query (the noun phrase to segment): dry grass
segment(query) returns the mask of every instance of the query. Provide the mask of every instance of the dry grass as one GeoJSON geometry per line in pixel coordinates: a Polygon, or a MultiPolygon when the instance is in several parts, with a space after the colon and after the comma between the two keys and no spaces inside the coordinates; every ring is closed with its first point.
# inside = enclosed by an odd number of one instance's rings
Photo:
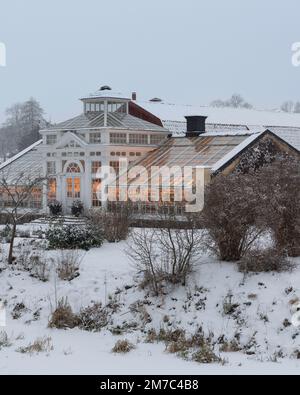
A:
{"type": "Polygon", "coordinates": [[[97,332],[99,331],[108,324],[108,313],[107,308],[103,307],[101,303],[96,303],[92,305],[82,309],[81,310],[78,316],[78,322],[79,328],[85,330],[93,332],[97,332]]]}
{"type": "Polygon", "coordinates": [[[53,350],[52,340],[51,337],[45,337],[43,338],[39,338],[37,339],[32,343],[27,346],[18,348],[16,352],[25,353],[31,354],[45,352],[49,352],[53,350]]]}
{"type": "Polygon", "coordinates": [[[48,325],[50,328],[65,329],[69,328],[73,328],[78,325],[78,317],[74,314],[70,305],[67,299],[62,298],[62,299],[58,301],[58,303],[57,307],[53,312],[49,321],[48,325]]]}
{"type": "Polygon", "coordinates": [[[78,252],[74,251],[61,251],[61,255],[59,257],[57,261],[57,265],[56,269],[59,279],[63,280],[64,281],[71,281],[75,278],[79,276],[79,267],[80,265],[78,252]]]}
{"type": "Polygon", "coordinates": [[[135,347],[133,344],[126,339],[122,340],[118,340],[112,350],[113,353],[127,353],[134,349],[135,347]]]}

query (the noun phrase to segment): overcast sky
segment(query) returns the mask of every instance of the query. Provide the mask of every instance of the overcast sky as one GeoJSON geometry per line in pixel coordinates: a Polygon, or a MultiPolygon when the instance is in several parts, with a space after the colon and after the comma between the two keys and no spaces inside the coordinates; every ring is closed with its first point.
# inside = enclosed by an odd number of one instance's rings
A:
{"type": "Polygon", "coordinates": [[[63,120],[80,112],[81,106],[77,99],[82,95],[95,90],[103,84],[109,84],[116,90],[127,93],[136,90],[139,98],[149,99],[155,96],[177,103],[206,104],[217,98],[226,98],[235,92],[241,93],[247,101],[259,106],[273,107],[288,99],[300,100],[300,68],[293,67],[291,61],[291,44],[300,40],[300,0],[99,0],[0,0],[0,41],[7,46],[7,68],[0,67],[0,122],[4,121],[4,110],[13,103],[23,101],[32,96],[38,99],[47,112],[47,117],[53,121],[63,120]]]}

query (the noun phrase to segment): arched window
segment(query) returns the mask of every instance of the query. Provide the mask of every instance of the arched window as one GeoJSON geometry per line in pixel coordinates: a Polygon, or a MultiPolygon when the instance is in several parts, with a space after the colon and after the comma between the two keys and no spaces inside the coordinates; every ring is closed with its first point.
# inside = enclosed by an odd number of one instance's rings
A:
{"type": "Polygon", "coordinates": [[[66,172],[69,173],[80,173],[81,171],[79,165],[75,163],[70,163],[67,168],[66,172]]]}

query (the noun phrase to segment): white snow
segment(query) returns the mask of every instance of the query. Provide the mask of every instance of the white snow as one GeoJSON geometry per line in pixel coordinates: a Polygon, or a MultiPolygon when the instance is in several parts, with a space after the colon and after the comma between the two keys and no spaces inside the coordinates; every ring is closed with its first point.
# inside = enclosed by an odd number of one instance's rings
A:
{"type": "Polygon", "coordinates": [[[193,105],[185,105],[162,102],[139,101],[136,103],[164,121],[186,121],[184,116],[193,115],[200,115],[207,116],[207,123],[224,124],[231,124],[253,126],[273,126],[300,127],[300,114],[294,113],[288,113],[276,110],[270,111],[254,109],[232,108],[220,108],[207,106],[193,105]]]}
{"type": "MultiPolygon", "coordinates": [[[[292,326],[284,327],[284,319],[291,320],[292,315],[290,301],[300,296],[300,259],[294,261],[297,267],[293,272],[260,274],[247,276],[239,273],[235,264],[218,262],[214,257],[205,256],[198,262],[187,286],[179,286],[171,290],[169,295],[159,297],[145,296],[146,291],[137,286],[135,269],[124,252],[127,247],[125,242],[113,244],[106,243],[100,248],[81,253],[83,258],[80,267],[80,276],[70,282],[59,281],[53,271],[49,282],[43,282],[31,277],[28,272],[6,269],[0,272],[0,300],[7,302],[7,326],[0,329],[5,330],[11,340],[12,346],[0,348],[0,374],[202,374],[299,374],[300,362],[291,355],[299,348],[299,330],[292,326]],[[201,325],[205,332],[212,331],[217,339],[222,334],[230,341],[238,330],[241,335],[241,342],[247,343],[256,332],[256,355],[250,356],[240,352],[220,355],[228,361],[224,366],[219,364],[206,365],[186,361],[172,354],[166,353],[164,343],[147,344],[144,331],[153,328],[157,330],[164,325],[163,318],[167,315],[173,328],[180,327],[192,334],[201,325]],[[118,287],[121,291],[118,297],[122,309],[114,315],[114,326],[137,321],[137,317],[129,311],[129,305],[138,300],[147,300],[146,308],[152,319],[150,323],[141,326],[135,331],[116,336],[108,330],[92,333],[77,329],[61,330],[47,328],[48,320],[56,298],[67,297],[75,313],[95,301],[105,302],[109,295],[113,295],[118,287]],[[17,349],[45,336],[51,337],[54,349],[50,352],[29,355],[18,353],[17,349]],[[239,321],[223,314],[222,305],[226,296],[230,291],[233,295],[233,301],[239,304],[239,321]],[[126,338],[136,345],[136,349],[125,355],[114,355],[111,350],[117,340],[126,338]],[[11,312],[16,303],[23,302],[28,310],[18,319],[12,319],[11,312]],[[272,362],[274,354],[281,350],[285,358],[279,358],[277,363],[272,362]],[[33,313],[40,309],[40,318],[33,321],[33,313]]],[[[61,252],[47,251],[45,255],[54,257],[61,252]]],[[[31,230],[33,225],[24,225],[20,229],[31,230]]],[[[25,241],[17,239],[17,244],[25,241]]]]}

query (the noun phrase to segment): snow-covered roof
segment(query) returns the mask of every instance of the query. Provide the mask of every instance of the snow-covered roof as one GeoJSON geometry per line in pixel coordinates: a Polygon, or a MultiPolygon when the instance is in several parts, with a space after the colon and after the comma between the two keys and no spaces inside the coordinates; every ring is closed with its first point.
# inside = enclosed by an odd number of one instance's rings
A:
{"type": "Polygon", "coordinates": [[[124,129],[138,130],[161,131],[166,132],[167,130],[162,127],[144,120],[136,117],[129,114],[114,112],[115,113],[108,113],[107,116],[106,127],[104,121],[104,112],[90,112],[88,113],[84,113],[71,119],[57,124],[50,127],[44,130],[68,130],[88,129],[108,127],[124,129]]]}
{"type": "Polygon", "coordinates": [[[41,152],[37,147],[42,143],[42,139],[38,141],[19,153],[0,165],[0,178],[2,174],[7,178],[6,182],[13,182],[14,179],[19,177],[21,173],[24,174],[24,177],[29,177],[33,179],[41,176],[42,164],[43,158],[41,152]]]}
{"type": "Polygon", "coordinates": [[[127,100],[131,100],[127,96],[120,92],[114,91],[110,89],[106,89],[102,90],[100,89],[95,92],[89,94],[81,98],[81,100],[95,99],[100,98],[102,99],[107,98],[116,99],[127,100]]]}
{"type": "Polygon", "coordinates": [[[169,130],[175,136],[184,135],[186,130],[186,121],[185,116],[198,114],[207,116],[206,125],[207,132],[216,133],[226,135],[238,133],[248,133],[249,134],[261,132],[268,129],[286,141],[291,145],[300,150],[300,114],[296,113],[288,113],[280,111],[271,111],[241,108],[219,108],[207,106],[180,105],[163,102],[140,101],[136,103],[162,120],[163,126],[169,130]]]}
{"type": "Polygon", "coordinates": [[[212,124],[222,124],[226,125],[230,124],[239,125],[245,125],[249,126],[254,125],[260,125],[266,128],[271,126],[300,127],[300,114],[296,113],[288,113],[277,110],[271,111],[241,108],[232,108],[226,107],[222,108],[207,106],[183,105],[174,104],[165,102],[137,101],[137,104],[155,115],[163,121],[178,121],[185,122],[185,116],[192,115],[202,115],[207,116],[207,123],[212,124]]]}
{"type": "Polygon", "coordinates": [[[32,151],[44,141],[41,139],[25,149],[19,152],[19,153],[12,157],[7,160],[0,165],[0,170],[9,165],[21,157],[28,153],[32,151]]]}

